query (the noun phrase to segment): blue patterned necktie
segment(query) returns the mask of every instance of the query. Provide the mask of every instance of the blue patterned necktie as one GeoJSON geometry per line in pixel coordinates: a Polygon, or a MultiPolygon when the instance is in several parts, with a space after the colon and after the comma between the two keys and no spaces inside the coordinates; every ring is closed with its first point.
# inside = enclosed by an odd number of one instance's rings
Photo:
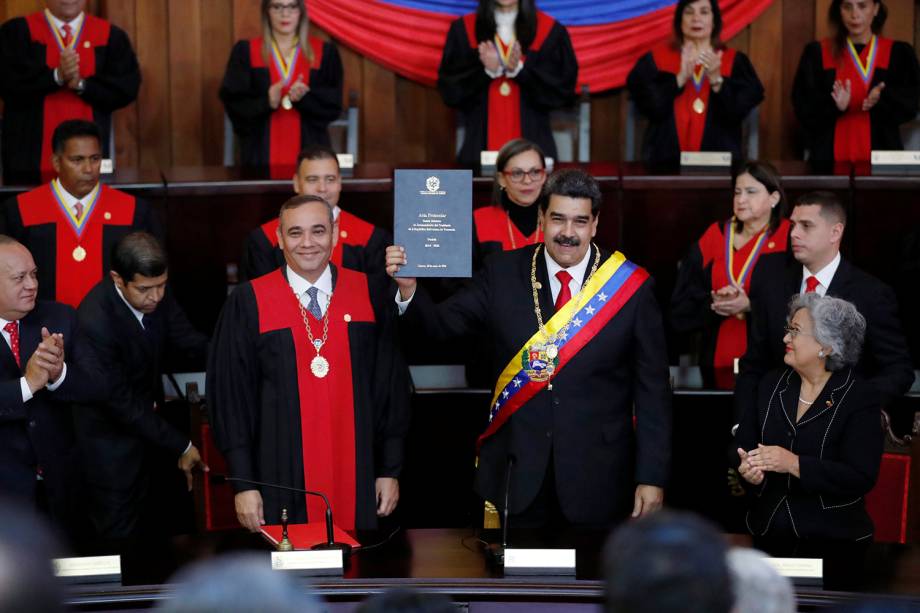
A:
{"type": "Polygon", "coordinates": [[[318,288],[314,286],[309,288],[306,293],[310,299],[307,308],[310,313],[318,320],[322,320],[322,314],[319,303],[318,296],[318,288]]]}

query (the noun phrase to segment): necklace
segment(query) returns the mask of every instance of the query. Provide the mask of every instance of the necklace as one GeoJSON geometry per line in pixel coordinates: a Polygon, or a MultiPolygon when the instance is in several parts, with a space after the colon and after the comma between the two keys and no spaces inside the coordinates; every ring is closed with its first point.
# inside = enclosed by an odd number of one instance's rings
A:
{"type": "Polygon", "coordinates": [[[800,396],[799,397],[799,402],[807,406],[809,406],[813,405],[815,401],[807,401],[800,396]]]}
{"type": "Polygon", "coordinates": [[[324,378],[329,373],[330,367],[328,360],[320,354],[322,348],[325,344],[327,340],[328,334],[329,314],[332,295],[330,294],[326,304],[325,313],[323,317],[323,330],[322,339],[314,339],[306,310],[304,307],[300,298],[292,288],[292,292],[298,305],[310,343],[314,348],[316,352],[316,356],[311,360],[310,367],[312,374],[318,378],[324,378]]]}
{"type": "MultiPolygon", "coordinates": [[[[547,357],[554,361],[558,354],[558,341],[565,338],[567,331],[571,324],[572,319],[566,322],[565,326],[554,335],[550,335],[545,327],[538,296],[538,286],[536,278],[536,264],[542,245],[535,249],[532,259],[531,274],[531,281],[534,310],[540,331],[546,342],[544,349],[547,357]]],[[[595,256],[593,264],[588,276],[582,284],[582,288],[588,283],[595,273],[599,265],[600,253],[595,244],[595,256]]],[[[584,291],[580,290],[572,299],[576,305],[573,313],[577,313],[580,309],[584,291]]]]}
{"type": "MultiPolygon", "coordinates": [[[[515,239],[511,221],[510,219],[510,215],[506,213],[506,218],[508,233],[512,249],[517,249],[516,241],[515,239]]],[[[541,242],[541,237],[542,233],[539,224],[535,232],[535,239],[533,243],[528,242],[527,244],[535,244],[541,242]]]]}

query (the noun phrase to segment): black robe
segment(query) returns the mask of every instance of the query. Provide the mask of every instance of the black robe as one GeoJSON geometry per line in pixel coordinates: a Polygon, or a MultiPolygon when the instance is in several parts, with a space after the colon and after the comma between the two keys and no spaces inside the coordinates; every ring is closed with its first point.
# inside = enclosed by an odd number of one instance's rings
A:
{"type": "MultiPolygon", "coordinates": [[[[792,100],[796,116],[804,130],[811,161],[834,161],[835,123],[842,114],[831,97],[837,70],[824,70],[821,41],[813,41],[806,46],[801,57],[793,85],[792,100]]],[[[920,103],[920,69],[914,48],[906,42],[894,41],[891,50],[890,61],[887,68],[877,67],[871,82],[872,88],[882,81],[886,85],[877,104],[870,110],[871,144],[873,150],[902,150],[903,146],[899,130],[900,125],[913,119],[917,114],[920,103]]],[[[856,45],[857,52],[862,52],[864,45],[856,45]]]]}
{"type": "MultiPolygon", "coordinates": [[[[675,73],[661,70],[656,66],[653,53],[649,52],[641,57],[628,75],[627,86],[639,112],[650,120],[643,144],[642,158],[652,163],[674,163],[680,159],[680,147],[675,120],[674,102],[684,89],[678,88],[675,73]]],[[[737,158],[742,158],[742,124],[747,115],[764,99],[764,89],[747,55],[736,51],[730,74],[724,80],[720,92],[711,94],[700,151],[730,151],[737,158]]],[[[693,86],[688,80],[684,88],[693,86]]]]}
{"type": "MultiPolygon", "coordinates": [[[[10,19],[0,27],[0,95],[3,99],[2,162],[4,176],[14,180],[24,175],[29,178],[37,177],[41,161],[43,125],[43,101],[45,97],[62,89],[54,80],[53,71],[46,63],[46,46],[32,40],[26,17],[10,19]]],[[[108,150],[112,112],[129,104],[137,98],[141,77],[137,59],[125,32],[112,24],[107,43],[95,46],[95,74],[85,78],[85,91],[79,96],[92,106],[94,120],[102,131],[103,157],[110,157],[114,154],[108,150]]],[[[84,14],[84,21],[90,16],[84,14]]]]}
{"type": "MultiPolygon", "coordinates": [[[[218,448],[225,457],[232,476],[300,488],[311,486],[305,483],[300,400],[298,388],[299,377],[312,377],[311,372],[298,372],[292,328],[273,329],[260,334],[260,315],[254,285],[260,279],[242,284],[231,294],[220,316],[213,339],[208,368],[208,395],[210,419],[218,448]]],[[[347,317],[347,336],[353,384],[356,486],[356,529],[376,528],[375,478],[399,476],[403,461],[403,443],[408,427],[408,375],[394,337],[395,308],[392,294],[371,293],[375,323],[347,317]]],[[[277,523],[282,506],[288,509],[292,524],[308,521],[304,496],[269,488],[261,488],[266,523],[277,523]]],[[[340,276],[347,273],[365,279],[364,275],[332,267],[334,289],[340,276]]],[[[233,483],[237,492],[254,489],[252,485],[233,483]]],[[[330,370],[341,366],[330,359],[330,370]]],[[[283,275],[281,268],[269,275],[283,275]]],[[[335,294],[330,308],[337,308],[335,294]]],[[[302,321],[293,321],[292,325],[304,326],[302,321]]]]}
{"type": "MultiPolygon", "coordinates": [[[[574,103],[578,67],[577,60],[566,28],[556,21],[539,50],[523,50],[526,57],[523,68],[514,80],[521,88],[521,136],[538,144],[546,155],[556,158],[557,154],[549,119],[550,111],[568,106],[574,103]]],[[[486,74],[476,47],[471,46],[464,19],[460,18],[453,22],[448,33],[438,75],[438,88],[445,103],[460,112],[459,122],[465,127],[465,138],[457,160],[463,165],[471,167],[479,166],[480,152],[486,148],[488,124],[488,91],[492,79],[486,74]]]]}
{"type": "MultiPolygon", "coordinates": [[[[243,167],[264,167],[270,164],[270,118],[273,111],[269,104],[267,89],[272,85],[268,67],[252,67],[250,40],[241,40],[234,45],[228,62],[219,94],[228,115],[239,138],[240,162],[243,167]]],[[[327,129],[330,122],[337,120],[342,111],[343,68],[337,49],[332,42],[325,42],[322,48],[322,59],[319,68],[310,70],[309,83],[310,91],[293,106],[301,114],[301,148],[311,144],[331,144],[327,129]]],[[[297,160],[291,160],[292,166],[297,160]]]]}

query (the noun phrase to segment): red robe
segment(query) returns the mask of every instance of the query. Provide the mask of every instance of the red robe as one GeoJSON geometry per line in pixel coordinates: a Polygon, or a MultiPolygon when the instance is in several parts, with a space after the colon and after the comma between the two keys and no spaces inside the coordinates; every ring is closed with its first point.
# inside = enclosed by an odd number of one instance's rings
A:
{"type": "Polygon", "coordinates": [[[512,223],[505,209],[498,204],[479,208],[474,211],[474,219],[477,240],[480,244],[487,243],[500,243],[503,251],[507,251],[540,242],[542,234],[539,227],[529,236],[524,236],[514,223],[512,223]]]}

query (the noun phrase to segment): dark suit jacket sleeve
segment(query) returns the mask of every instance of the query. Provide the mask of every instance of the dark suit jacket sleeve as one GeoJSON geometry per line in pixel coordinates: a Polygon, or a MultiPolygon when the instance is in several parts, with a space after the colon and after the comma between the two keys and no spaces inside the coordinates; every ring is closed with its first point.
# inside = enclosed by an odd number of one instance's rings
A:
{"type": "Polygon", "coordinates": [[[174,366],[173,373],[178,368],[184,368],[204,371],[206,363],[208,350],[208,337],[201,333],[193,327],[186,314],[174,297],[169,294],[160,307],[165,309],[165,321],[167,328],[167,336],[170,358],[169,365],[174,366]]]}
{"type": "Polygon", "coordinates": [[[95,74],[85,79],[85,89],[81,96],[96,109],[110,112],[128,105],[137,98],[141,80],[141,75],[136,57],[126,33],[116,26],[112,25],[103,66],[98,67],[95,74]]]}
{"type": "MultiPolygon", "coordinates": [[[[734,423],[741,423],[744,415],[750,411],[756,413],[757,391],[758,383],[771,368],[770,362],[768,316],[764,308],[757,306],[765,304],[764,299],[757,296],[756,287],[752,280],[752,292],[750,296],[751,310],[748,317],[747,342],[747,348],[739,363],[739,374],[736,379],[733,401],[734,411],[734,423]]],[[[776,287],[771,287],[768,291],[778,291],[776,287]]]]}
{"type": "Polygon", "coordinates": [[[22,399],[22,393],[20,380],[22,375],[18,373],[8,372],[4,374],[4,378],[0,383],[0,423],[7,421],[25,420],[26,416],[25,404],[22,399]]]}
{"type": "Polygon", "coordinates": [[[472,281],[444,302],[436,305],[426,291],[419,285],[413,298],[402,317],[403,327],[409,330],[422,333],[439,341],[444,341],[459,337],[480,333],[488,329],[491,300],[491,287],[495,286],[494,267],[487,265],[485,269],[475,274],[472,281]]]}
{"type": "Polygon", "coordinates": [[[875,484],[878,475],[883,449],[883,434],[881,426],[879,405],[874,393],[858,380],[843,402],[850,405],[838,446],[839,458],[834,460],[822,459],[812,455],[799,455],[800,478],[803,489],[809,493],[836,496],[861,496],[869,492],[875,484]]]}
{"type": "Polygon", "coordinates": [[[633,298],[639,301],[637,321],[634,328],[635,364],[634,399],[635,404],[637,449],[636,462],[636,483],[666,487],[670,469],[672,415],[667,350],[661,313],[653,291],[653,281],[647,280],[633,298]]]}
{"type": "Polygon", "coordinates": [[[95,309],[86,309],[81,306],[79,313],[79,323],[88,342],[86,350],[91,351],[98,368],[104,373],[107,392],[107,399],[101,406],[112,419],[142,439],[173,452],[178,456],[186,450],[189,440],[154,412],[150,399],[133,388],[123,355],[119,348],[123,340],[112,326],[111,319],[95,309]]]}
{"type": "Polygon", "coordinates": [[[52,392],[48,392],[55,400],[72,403],[96,403],[105,401],[107,389],[104,383],[105,375],[88,346],[83,332],[79,330],[76,311],[71,307],[63,305],[55,305],[65,311],[65,321],[47,325],[51,332],[63,332],[65,344],[65,362],[67,366],[66,376],[61,385],[52,392]]]}
{"type": "Polygon", "coordinates": [[[872,290],[872,298],[865,301],[866,307],[872,310],[864,314],[868,324],[863,354],[871,358],[874,375],[867,380],[877,390],[879,403],[884,406],[894,399],[906,393],[914,381],[913,367],[905,336],[897,312],[897,300],[892,288],[878,282],[872,290]]]}

